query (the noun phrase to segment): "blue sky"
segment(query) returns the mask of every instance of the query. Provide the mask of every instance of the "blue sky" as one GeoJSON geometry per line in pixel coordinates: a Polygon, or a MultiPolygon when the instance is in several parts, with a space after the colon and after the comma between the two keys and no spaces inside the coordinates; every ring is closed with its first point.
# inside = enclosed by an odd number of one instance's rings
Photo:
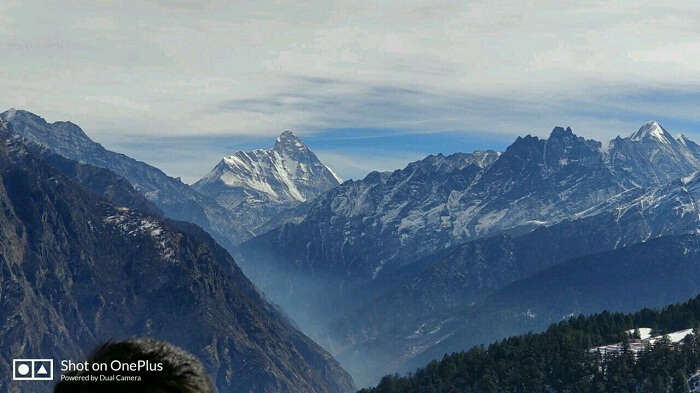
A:
{"type": "Polygon", "coordinates": [[[490,0],[456,2],[433,0],[377,1],[243,1],[203,0],[99,1],[70,0],[59,2],[6,0],[0,3],[1,107],[26,109],[52,120],[70,120],[82,126],[89,135],[106,146],[161,167],[169,174],[193,182],[225,155],[236,150],[270,146],[278,133],[290,128],[343,177],[361,177],[371,169],[392,170],[427,154],[505,147],[519,134],[546,136],[555,125],[571,126],[577,134],[604,141],[634,132],[646,120],[657,119],[673,134],[683,133],[700,140],[700,3],[693,1],[562,1],[536,0],[520,2],[490,0]]]}

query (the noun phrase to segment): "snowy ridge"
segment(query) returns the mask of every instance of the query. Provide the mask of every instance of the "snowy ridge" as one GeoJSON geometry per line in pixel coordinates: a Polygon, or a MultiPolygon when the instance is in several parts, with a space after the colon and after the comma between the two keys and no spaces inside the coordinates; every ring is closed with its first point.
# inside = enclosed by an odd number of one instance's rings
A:
{"type": "Polygon", "coordinates": [[[652,121],[645,124],[637,131],[627,138],[617,138],[610,142],[608,149],[605,153],[607,165],[618,175],[626,177],[631,187],[644,187],[661,185],[672,181],[700,169],[700,150],[695,143],[683,136],[674,139],[657,121],[652,121]]]}
{"type": "Polygon", "coordinates": [[[331,167],[326,166],[326,167],[337,183],[340,184],[343,182],[343,179],[334,172],[331,167]]]}
{"type": "Polygon", "coordinates": [[[650,121],[645,123],[641,128],[630,137],[630,140],[638,142],[648,138],[654,138],[660,142],[666,144],[670,144],[673,139],[660,124],[656,121],[650,121]]]}
{"type": "Polygon", "coordinates": [[[215,166],[213,170],[193,185],[196,190],[214,199],[239,217],[249,231],[253,231],[276,214],[283,210],[313,199],[320,194],[340,184],[341,180],[332,170],[322,163],[304,143],[290,131],[285,131],[275,139],[274,147],[270,149],[258,149],[248,152],[240,151],[225,157],[215,166]]]}
{"type": "Polygon", "coordinates": [[[325,260],[351,259],[355,265],[349,273],[375,280],[395,269],[396,265],[463,242],[503,232],[524,233],[540,227],[591,216],[606,211],[617,211],[620,221],[640,211],[651,226],[647,239],[670,230],[660,223],[670,214],[683,221],[683,227],[697,225],[697,201],[696,187],[690,183],[682,190],[680,179],[700,170],[700,155],[688,147],[692,142],[681,143],[669,135],[658,122],[649,122],[626,138],[617,137],[605,151],[599,142],[576,136],[570,128],[555,127],[547,139],[529,136],[520,137],[503,153],[490,152],[458,153],[450,156],[432,155],[391,173],[371,173],[363,180],[346,182],[311,202],[304,216],[295,221],[302,232],[324,225],[331,226],[319,236],[323,239],[311,239],[301,233],[287,234],[289,241],[301,244],[333,244],[348,255],[321,258],[325,260]]]}
{"type": "Polygon", "coordinates": [[[276,140],[275,146],[270,150],[259,149],[249,152],[240,151],[226,157],[207,175],[195,183],[194,187],[200,189],[209,189],[212,183],[219,183],[223,187],[246,189],[259,193],[265,194],[270,200],[278,202],[286,202],[290,201],[303,202],[336,185],[340,184],[341,179],[326,166],[290,131],[284,131],[276,140]]]}
{"type": "Polygon", "coordinates": [[[276,151],[267,151],[258,149],[250,153],[240,152],[224,158],[223,162],[227,165],[229,170],[222,171],[219,177],[224,184],[229,187],[247,187],[260,192],[265,193],[275,200],[292,199],[302,202],[306,200],[297,187],[293,179],[299,168],[302,172],[301,177],[307,180],[308,176],[303,166],[286,156],[281,155],[276,151]],[[281,193],[279,187],[272,187],[275,182],[283,186],[281,193]],[[271,176],[275,181],[268,181],[271,176]]]}
{"type": "Polygon", "coordinates": [[[700,224],[700,210],[698,207],[698,199],[700,199],[700,179],[696,172],[688,176],[682,178],[677,181],[665,186],[653,189],[642,196],[628,203],[621,204],[618,209],[622,214],[626,211],[634,207],[638,207],[642,214],[648,214],[647,212],[663,208],[666,206],[672,206],[677,215],[677,219],[682,219],[686,214],[691,213],[700,224]]]}

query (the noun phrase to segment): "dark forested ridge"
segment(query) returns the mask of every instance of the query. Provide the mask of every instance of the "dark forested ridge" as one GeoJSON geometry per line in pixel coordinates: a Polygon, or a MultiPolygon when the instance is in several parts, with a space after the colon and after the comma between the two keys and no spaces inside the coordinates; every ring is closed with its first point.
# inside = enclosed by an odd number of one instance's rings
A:
{"type": "Polygon", "coordinates": [[[546,332],[509,338],[485,347],[476,347],[468,351],[445,355],[441,361],[435,361],[407,376],[385,376],[376,388],[364,389],[360,393],[469,392],[475,393],[510,392],[585,392],[596,393],[653,392],[664,393],[688,392],[686,379],[700,367],[700,342],[697,335],[700,324],[700,296],[684,303],[668,306],[660,310],[646,309],[630,314],[604,312],[586,317],[580,316],[552,325],[546,332]],[[630,339],[624,332],[639,327],[650,327],[657,335],[690,328],[695,329],[695,335],[689,335],[678,344],[663,338],[636,355],[624,343],[630,339]],[[623,350],[618,354],[604,356],[589,348],[623,341],[623,350]]]}

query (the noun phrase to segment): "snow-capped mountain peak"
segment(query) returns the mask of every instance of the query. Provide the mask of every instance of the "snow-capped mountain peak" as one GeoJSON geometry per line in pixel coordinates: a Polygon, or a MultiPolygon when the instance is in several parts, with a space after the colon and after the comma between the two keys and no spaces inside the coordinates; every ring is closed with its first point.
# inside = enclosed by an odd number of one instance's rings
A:
{"type": "Polygon", "coordinates": [[[676,140],[656,121],[649,121],[640,127],[640,129],[631,135],[630,140],[635,141],[641,141],[648,140],[652,138],[662,143],[669,144],[676,140]]]}
{"type": "Polygon", "coordinates": [[[290,130],[285,130],[276,138],[275,143],[273,150],[283,154],[285,152],[290,153],[302,153],[309,152],[309,148],[290,130]]]}
{"type": "Polygon", "coordinates": [[[341,182],[329,168],[322,164],[311,150],[295,135],[291,131],[287,130],[277,137],[272,150],[258,149],[249,152],[239,151],[225,158],[206,177],[195,184],[200,186],[209,181],[219,181],[229,188],[241,188],[258,193],[266,194],[268,198],[281,202],[293,201],[302,202],[341,182]]]}
{"type": "Polygon", "coordinates": [[[630,185],[637,186],[662,185],[700,169],[700,150],[694,142],[685,138],[676,139],[670,134],[656,121],[650,121],[641,126],[636,132],[626,138],[617,138],[611,141],[606,153],[607,162],[618,175],[623,175],[630,181],[630,185]]]}
{"type": "Polygon", "coordinates": [[[286,130],[276,138],[274,146],[270,149],[257,149],[249,152],[239,151],[222,159],[211,172],[194,184],[194,188],[204,194],[215,198],[220,204],[233,212],[242,214],[241,219],[251,220],[249,227],[253,228],[264,223],[279,211],[309,200],[341,183],[341,179],[319,160],[315,154],[293,132],[286,130]]]}

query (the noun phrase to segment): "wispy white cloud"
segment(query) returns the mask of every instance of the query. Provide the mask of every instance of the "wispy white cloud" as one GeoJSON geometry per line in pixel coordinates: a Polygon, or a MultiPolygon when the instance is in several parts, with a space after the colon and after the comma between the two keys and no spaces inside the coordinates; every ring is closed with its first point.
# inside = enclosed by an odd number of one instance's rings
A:
{"type": "Polygon", "coordinates": [[[245,1],[99,1],[76,0],[52,3],[35,0],[7,1],[0,4],[0,52],[4,56],[0,74],[0,107],[25,107],[53,120],[70,119],[82,125],[95,138],[118,135],[161,137],[209,135],[274,135],[286,128],[308,133],[337,128],[391,128],[406,132],[452,131],[517,134],[527,132],[545,134],[556,124],[572,125],[580,134],[604,139],[633,130],[642,121],[654,117],[673,122],[684,131],[700,129],[699,105],[700,69],[698,35],[700,31],[700,3],[692,1],[659,2],[647,1],[478,1],[460,2],[411,0],[398,2],[329,1],[287,2],[245,1]]]}

